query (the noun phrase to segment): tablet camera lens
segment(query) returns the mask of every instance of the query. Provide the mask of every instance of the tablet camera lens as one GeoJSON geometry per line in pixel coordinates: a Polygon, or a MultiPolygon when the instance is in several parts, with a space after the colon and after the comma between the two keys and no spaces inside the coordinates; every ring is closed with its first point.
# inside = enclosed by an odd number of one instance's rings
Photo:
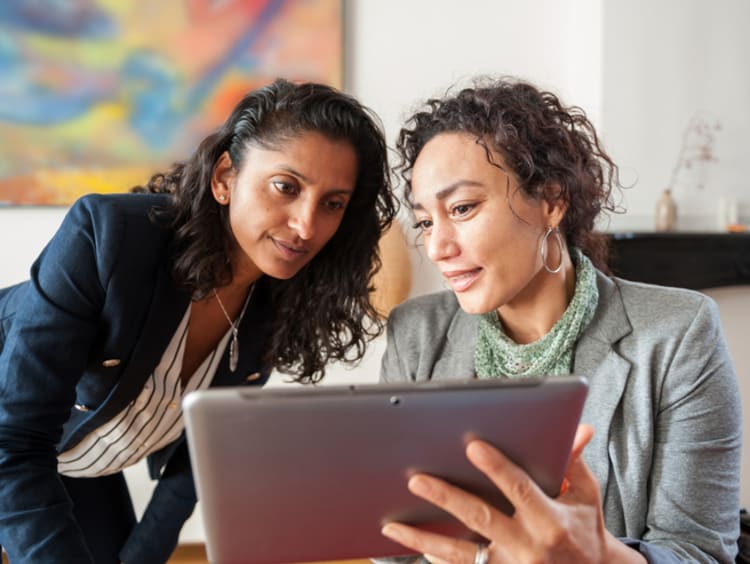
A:
{"type": "Polygon", "coordinates": [[[401,401],[400,397],[398,396],[391,396],[390,399],[390,403],[391,405],[396,406],[400,405],[401,401]]]}

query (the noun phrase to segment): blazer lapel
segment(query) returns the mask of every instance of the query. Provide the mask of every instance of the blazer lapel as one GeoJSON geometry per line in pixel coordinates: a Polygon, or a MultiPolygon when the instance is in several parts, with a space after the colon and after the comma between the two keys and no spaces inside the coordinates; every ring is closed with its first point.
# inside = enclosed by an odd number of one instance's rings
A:
{"type": "Polygon", "coordinates": [[[168,271],[164,268],[160,268],[157,274],[151,301],[148,312],[132,354],[118,383],[114,388],[100,410],[86,422],[86,428],[94,428],[125,408],[139,393],[163,354],[189,304],[190,296],[185,292],[176,288],[168,271]]]}
{"type": "Polygon", "coordinates": [[[618,354],[615,344],[632,331],[619,290],[614,282],[598,272],[599,304],[595,317],[576,347],[573,372],[577,375],[587,377],[589,384],[589,390],[581,420],[594,426],[594,436],[584,452],[584,457],[599,481],[602,493],[606,492],[607,481],[610,469],[608,447],[611,423],[624,391],[631,368],[630,362],[618,354]]]}

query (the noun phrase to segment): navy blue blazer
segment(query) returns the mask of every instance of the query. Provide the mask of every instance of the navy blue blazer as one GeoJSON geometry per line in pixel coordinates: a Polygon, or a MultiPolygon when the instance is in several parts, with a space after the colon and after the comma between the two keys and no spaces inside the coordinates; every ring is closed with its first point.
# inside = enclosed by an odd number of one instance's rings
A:
{"type": "MultiPolygon", "coordinates": [[[[174,285],[169,270],[172,232],[151,222],[148,210],[168,203],[169,196],[152,194],[86,195],[72,206],[58,231],[32,266],[30,280],[0,291],[0,545],[6,548],[12,562],[82,562],[91,560],[72,513],[72,506],[57,473],[57,454],[77,444],[82,438],[117,414],[136,398],[161,357],[189,304],[190,294],[174,285]]],[[[180,529],[193,510],[196,498],[184,436],[148,458],[151,478],[160,478],[148,508],[121,552],[124,562],[164,562],[175,547],[180,529]]],[[[266,383],[271,367],[262,363],[262,349],[273,316],[267,279],[258,283],[239,330],[240,356],[236,372],[229,372],[226,351],[211,386],[266,383]]]]}

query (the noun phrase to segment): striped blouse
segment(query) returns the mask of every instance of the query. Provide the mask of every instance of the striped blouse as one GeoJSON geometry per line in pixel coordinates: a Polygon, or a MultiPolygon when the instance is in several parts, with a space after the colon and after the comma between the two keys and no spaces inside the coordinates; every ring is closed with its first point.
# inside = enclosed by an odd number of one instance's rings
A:
{"type": "Polygon", "coordinates": [[[214,349],[192,375],[183,389],[180,377],[190,314],[189,306],[158,365],[148,379],[139,396],[117,415],[92,432],[74,447],[58,455],[58,473],[72,477],[92,477],[112,474],[134,464],[178,438],[184,429],[181,405],[182,398],[190,391],[207,388],[211,382],[231,334],[230,329],[214,349]]]}

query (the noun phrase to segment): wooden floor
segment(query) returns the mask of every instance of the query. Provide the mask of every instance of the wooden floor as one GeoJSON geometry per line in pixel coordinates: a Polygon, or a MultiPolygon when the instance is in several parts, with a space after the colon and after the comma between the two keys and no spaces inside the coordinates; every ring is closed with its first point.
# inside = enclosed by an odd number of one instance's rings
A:
{"type": "Polygon", "coordinates": [[[186,545],[179,545],[170,559],[168,564],[204,564],[208,562],[204,546],[201,544],[190,544],[186,545]]]}

